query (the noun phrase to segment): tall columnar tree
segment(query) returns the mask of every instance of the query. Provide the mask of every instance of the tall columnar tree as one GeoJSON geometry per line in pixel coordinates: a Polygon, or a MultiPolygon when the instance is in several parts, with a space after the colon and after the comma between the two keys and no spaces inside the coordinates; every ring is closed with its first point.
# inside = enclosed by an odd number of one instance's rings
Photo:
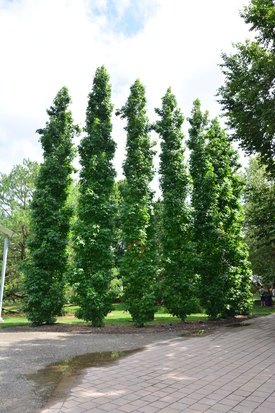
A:
{"type": "Polygon", "coordinates": [[[216,314],[220,305],[221,315],[234,315],[240,313],[246,313],[249,311],[251,302],[250,283],[251,271],[248,259],[248,248],[244,240],[243,230],[244,220],[244,212],[240,201],[244,187],[243,182],[238,173],[239,166],[237,153],[233,148],[225,132],[221,128],[216,118],[211,124],[207,135],[208,139],[208,151],[214,174],[215,201],[216,211],[214,213],[214,220],[215,224],[213,237],[214,249],[213,253],[209,256],[213,258],[212,274],[217,275],[218,283],[212,281],[213,289],[218,286],[221,295],[221,299],[213,296],[211,306],[206,292],[209,287],[209,279],[206,277],[203,290],[204,295],[203,299],[208,305],[210,316],[215,302],[214,309],[217,304],[216,314]]]}
{"type": "Polygon", "coordinates": [[[40,139],[43,149],[44,161],[40,168],[31,205],[31,235],[29,244],[30,256],[26,266],[25,279],[26,296],[27,302],[26,309],[28,318],[34,325],[49,324],[54,322],[57,315],[61,314],[64,301],[63,289],[64,285],[64,273],[66,269],[67,255],[66,250],[70,219],[72,212],[66,203],[73,169],[72,164],[74,153],[72,141],[77,129],[73,124],[72,116],[68,108],[70,101],[68,90],[64,87],[58,93],[54,100],[53,106],[47,111],[49,118],[45,128],[37,131],[40,135],[40,139]]]}
{"type": "Polygon", "coordinates": [[[115,173],[112,163],[115,150],[115,144],[111,136],[112,128],[111,118],[113,107],[111,100],[111,87],[107,70],[102,66],[96,70],[92,90],[89,96],[86,114],[86,136],[82,139],[79,149],[81,169],[80,173],[78,215],[75,227],[75,235],[74,240],[76,260],[75,284],[76,294],[76,301],[80,306],[77,316],[87,321],[91,321],[93,326],[102,326],[104,318],[111,309],[111,300],[109,288],[112,277],[112,270],[114,263],[113,249],[114,239],[114,215],[115,211],[114,182],[115,173]]]}
{"type": "Polygon", "coordinates": [[[224,315],[233,315],[240,312],[244,313],[249,310],[250,302],[250,269],[248,261],[248,252],[242,236],[243,214],[240,199],[242,188],[242,183],[237,173],[238,164],[236,153],[231,146],[225,133],[220,127],[217,120],[212,122],[206,130],[207,117],[201,113],[200,104],[196,101],[190,121],[191,125],[189,144],[191,150],[190,169],[193,181],[193,188],[192,203],[194,210],[194,238],[197,248],[197,270],[200,276],[200,294],[201,302],[210,317],[214,318],[224,315]]]}
{"type": "Polygon", "coordinates": [[[156,260],[152,220],[152,199],[153,195],[149,185],[153,177],[153,155],[152,146],[148,132],[149,128],[148,119],[146,113],[146,102],[144,86],[137,79],[131,87],[129,97],[124,107],[117,113],[127,120],[127,156],[124,165],[124,171],[126,180],[123,191],[122,222],[122,227],[125,250],[121,265],[121,271],[123,282],[126,304],[136,326],[141,326],[146,322],[152,319],[155,311],[155,275],[156,269],[155,264],[156,260]]]}
{"type": "Polygon", "coordinates": [[[163,198],[162,205],[162,228],[161,239],[162,261],[162,287],[164,304],[171,314],[179,317],[184,320],[188,314],[194,311],[196,302],[196,284],[192,265],[193,259],[191,239],[190,209],[187,205],[187,200],[189,185],[189,179],[186,166],[184,160],[184,155],[182,126],[184,118],[179,109],[174,95],[169,88],[162,100],[162,109],[156,109],[156,113],[162,118],[156,122],[155,128],[161,138],[160,173],[160,180],[163,198]]]}

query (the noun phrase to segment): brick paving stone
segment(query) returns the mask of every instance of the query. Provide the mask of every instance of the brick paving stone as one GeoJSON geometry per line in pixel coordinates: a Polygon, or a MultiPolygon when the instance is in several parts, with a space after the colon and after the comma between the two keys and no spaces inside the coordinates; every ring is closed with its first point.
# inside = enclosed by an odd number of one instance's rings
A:
{"type": "Polygon", "coordinates": [[[235,413],[250,413],[254,412],[255,408],[252,408],[252,407],[237,405],[239,406],[234,407],[234,409],[230,410],[235,413]]]}
{"type": "Polygon", "coordinates": [[[272,412],[269,407],[265,407],[264,405],[262,406],[261,406],[254,410],[253,413],[270,413],[272,412]]]}
{"type": "Polygon", "coordinates": [[[60,408],[48,408],[50,409],[46,409],[45,408],[44,413],[59,413],[60,412],[60,408]]]}
{"type": "Polygon", "coordinates": [[[159,411],[159,409],[155,407],[151,406],[145,406],[141,408],[139,408],[139,412],[142,413],[155,413],[159,411]]]}
{"type": "Polygon", "coordinates": [[[207,404],[202,403],[198,402],[199,403],[196,403],[190,406],[190,408],[194,410],[198,410],[202,412],[204,412],[209,409],[209,405],[207,404]]]}
{"type": "Polygon", "coordinates": [[[234,394],[231,394],[227,397],[224,399],[222,400],[231,400],[236,402],[236,404],[241,402],[241,401],[245,400],[245,397],[244,396],[240,396],[233,393],[234,394]]]}
{"type": "Polygon", "coordinates": [[[240,406],[246,406],[250,408],[254,408],[254,409],[260,405],[262,403],[255,402],[248,399],[245,400],[240,403],[240,406]]]}
{"type": "Polygon", "coordinates": [[[249,321],[250,326],[238,329],[226,328],[207,336],[187,339],[181,337],[150,345],[143,351],[123,359],[114,365],[87,369],[81,381],[71,390],[66,399],[47,407],[40,413],[132,413],[228,413],[275,413],[275,364],[274,331],[275,315],[249,321]]]}
{"type": "MultiPolygon", "coordinates": [[[[123,405],[119,408],[122,412],[129,413],[133,412],[137,410],[137,407],[136,406],[129,403],[124,405],[123,405]]],[[[145,408],[143,407],[145,406],[141,407],[141,408],[145,408]]],[[[111,412],[113,411],[111,410],[110,410],[111,412]]]]}
{"type": "Polygon", "coordinates": [[[184,406],[181,406],[181,408],[174,408],[170,406],[169,407],[159,410],[159,413],[178,413],[187,412],[187,410],[185,410],[184,406]]]}
{"type": "Polygon", "coordinates": [[[220,402],[220,404],[228,406],[232,408],[232,409],[240,403],[238,401],[226,398],[224,400],[223,398],[220,402]]]}
{"type": "Polygon", "coordinates": [[[201,399],[200,402],[209,405],[207,406],[212,406],[216,404],[217,402],[217,401],[207,397],[205,397],[201,399]]]}

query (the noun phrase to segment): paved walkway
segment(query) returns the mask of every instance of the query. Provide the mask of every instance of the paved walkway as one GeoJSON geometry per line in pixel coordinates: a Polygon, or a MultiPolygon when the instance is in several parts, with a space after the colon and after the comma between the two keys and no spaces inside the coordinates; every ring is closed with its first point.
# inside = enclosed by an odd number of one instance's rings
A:
{"type": "Polygon", "coordinates": [[[157,412],[168,413],[184,412],[191,413],[223,413],[227,412],[242,413],[275,413],[275,315],[267,317],[245,322],[246,326],[226,328],[216,333],[207,336],[187,339],[180,337],[148,346],[145,350],[122,359],[119,363],[104,367],[87,369],[81,381],[71,390],[66,399],[43,410],[43,413],[128,413],[153,413],[157,412]]]}

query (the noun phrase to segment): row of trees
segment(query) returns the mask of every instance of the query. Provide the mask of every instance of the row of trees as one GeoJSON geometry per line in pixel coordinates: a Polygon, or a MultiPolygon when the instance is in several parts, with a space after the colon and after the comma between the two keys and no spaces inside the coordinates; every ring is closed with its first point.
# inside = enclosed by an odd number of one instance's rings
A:
{"type": "MultiPolygon", "coordinates": [[[[195,309],[199,301],[212,318],[249,311],[250,301],[249,283],[250,269],[247,258],[247,249],[242,236],[243,213],[240,202],[241,182],[236,172],[238,167],[237,157],[217,119],[210,122],[207,115],[201,112],[199,100],[195,101],[191,118],[188,145],[191,152],[189,174],[184,154],[182,127],[183,117],[170,88],[163,98],[161,108],[155,109],[160,119],[151,126],[146,113],[146,100],[144,87],[138,80],[132,85],[127,103],[116,113],[126,120],[127,142],[124,166],[125,180],[121,186],[120,207],[117,213],[115,174],[112,163],[116,146],[111,136],[112,126],[111,121],[112,109],[110,80],[105,68],[101,66],[96,72],[87,107],[85,134],[79,146],[80,163],[79,194],[75,221],[72,227],[73,263],[70,276],[79,310],[77,315],[96,326],[102,325],[104,318],[111,309],[110,283],[113,275],[114,261],[115,220],[118,212],[121,225],[121,241],[123,250],[119,265],[122,280],[125,305],[131,314],[135,325],[140,326],[154,317],[157,303],[160,299],[170,313],[183,319],[195,309]],[[153,127],[161,138],[160,179],[163,197],[159,203],[157,235],[153,195],[150,185],[154,175],[153,164],[153,148],[149,132],[153,127]]],[[[25,268],[26,308],[29,319],[35,324],[52,323],[61,312],[64,301],[64,273],[66,269],[68,240],[72,211],[67,202],[71,179],[74,135],[78,132],[68,108],[70,100],[67,89],[63,88],[54,100],[54,105],[48,110],[49,120],[45,128],[39,131],[44,152],[44,161],[39,172],[31,210],[30,255],[25,268]]]]}
{"type": "MultiPolygon", "coordinates": [[[[0,173],[0,203],[1,223],[13,230],[15,234],[11,240],[9,249],[5,288],[5,302],[12,300],[24,299],[22,264],[28,255],[27,242],[30,231],[30,204],[39,168],[38,164],[29,160],[24,160],[22,165],[16,165],[9,174],[0,173]]],[[[274,181],[266,171],[265,167],[260,165],[257,158],[251,158],[244,178],[246,182],[243,200],[245,216],[245,239],[249,247],[249,259],[252,264],[253,278],[266,286],[275,284],[274,226],[275,192],[274,181]]],[[[120,219],[117,213],[115,219],[115,277],[111,283],[112,294],[114,299],[120,299],[122,292],[120,288],[121,280],[116,278],[117,269],[119,265],[119,259],[123,249],[121,239],[120,219]]],[[[160,211],[163,203],[159,200],[153,202],[156,239],[160,238],[162,227],[160,223],[160,211]]],[[[69,198],[69,203],[75,213],[77,203],[78,185],[74,184],[70,189],[69,198]]],[[[116,183],[116,202],[118,213],[121,198],[120,194],[123,181],[116,183]]],[[[71,289],[68,284],[68,277],[66,272],[65,298],[68,303],[71,298],[71,289]]],[[[69,242],[69,260],[71,256],[71,242],[69,242]]]]}
{"type": "MultiPolygon", "coordinates": [[[[126,105],[116,113],[127,120],[127,156],[124,166],[125,181],[117,185],[112,164],[115,148],[111,135],[111,89],[105,68],[99,68],[96,74],[87,109],[85,135],[79,148],[81,168],[78,189],[77,212],[72,223],[73,208],[69,207],[68,196],[72,191],[71,162],[74,155],[73,138],[79,131],[74,125],[68,107],[70,99],[66,87],[60,91],[48,113],[49,121],[44,129],[39,131],[44,152],[44,162],[41,167],[32,204],[29,257],[25,266],[28,315],[34,324],[53,322],[61,310],[64,300],[64,273],[67,269],[68,241],[70,241],[71,283],[74,287],[76,301],[80,305],[79,316],[99,326],[110,308],[109,288],[114,266],[114,244],[120,247],[115,261],[123,280],[124,299],[135,323],[140,326],[154,315],[156,301],[162,300],[171,313],[184,319],[200,300],[211,317],[248,310],[249,304],[248,280],[250,272],[241,230],[243,217],[240,201],[242,183],[237,173],[237,158],[217,120],[209,122],[207,114],[201,112],[199,101],[195,102],[191,117],[188,144],[190,151],[189,169],[184,157],[181,127],[183,118],[170,88],[162,100],[162,107],[156,110],[160,120],[150,126],[146,113],[146,101],[143,85],[137,80],[132,87],[126,105]],[[161,141],[160,180],[163,198],[154,204],[150,183],[154,173],[152,163],[154,153],[149,134],[151,127],[159,134],[161,141]]],[[[272,111],[274,101],[274,5],[272,0],[252,0],[242,14],[247,23],[257,30],[255,41],[236,45],[236,53],[230,56],[224,55],[222,68],[226,81],[219,91],[222,105],[237,139],[248,153],[259,152],[262,164],[266,163],[268,171],[255,160],[250,165],[245,196],[247,241],[250,245],[250,256],[255,271],[263,273],[266,280],[274,280],[274,180],[274,127],[272,111]]],[[[32,185],[27,196],[7,187],[10,177],[1,174],[1,219],[13,226],[16,221],[16,211],[23,211],[28,208],[33,189],[32,185]]],[[[19,217],[21,237],[13,241],[17,257],[26,258],[26,241],[28,229],[28,213],[19,217]]],[[[22,168],[31,167],[37,174],[38,165],[30,163],[22,168]]]]}

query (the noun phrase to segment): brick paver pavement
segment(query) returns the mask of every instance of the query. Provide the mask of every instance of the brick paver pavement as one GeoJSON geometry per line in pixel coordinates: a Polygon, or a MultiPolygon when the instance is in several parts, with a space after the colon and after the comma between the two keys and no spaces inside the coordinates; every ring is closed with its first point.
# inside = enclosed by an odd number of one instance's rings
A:
{"type": "Polygon", "coordinates": [[[123,359],[118,363],[105,367],[87,369],[83,379],[71,390],[66,399],[43,410],[43,413],[143,413],[153,413],[157,412],[168,413],[184,412],[191,413],[224,413],[228,412],[239,413],[275,413],[275,315],[246,322],[247,326],[236,328],[224,328],[218,332],[207,336],[188,339],[181,337],[151,345],[144,350],[123,359]]]}

